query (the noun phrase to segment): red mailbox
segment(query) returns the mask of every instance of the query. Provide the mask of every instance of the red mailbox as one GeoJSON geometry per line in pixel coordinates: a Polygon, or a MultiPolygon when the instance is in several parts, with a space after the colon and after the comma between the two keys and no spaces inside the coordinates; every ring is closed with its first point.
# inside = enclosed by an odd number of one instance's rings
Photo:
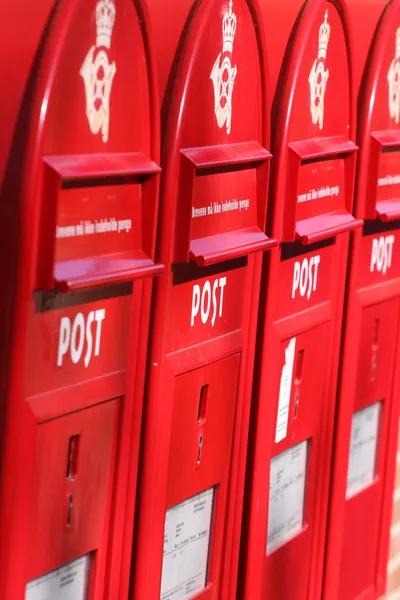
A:
{"type": "Polygon", "coordinates": [[[250,440],[247,509],[243,538],[242,566],[238,598],[278,600],[318,600],[321,595],[331,456],[344,291],[350,231],[363,224],[352,213],[356,153],[354,112],[347,14],[343,3],[314,0],[307,4],[299,15],[289,43],[276,95],[273,149],[274,161],[271,182],[271,201],[274,208],[272,234],[281,240],[280,248],[266,255],[263,274],[261,316],[258,341],[259,349],[254,391],[254,406],[250,440]]]}
{"type": "Polygon", "coordinates": [[[155,288],[139,498],[133,567],[133,599],[138,600],[208,598],[233,598],[236,590],[229,585],[237,566],[240,531],[262,252],[278,243],[264,233],[270,155],[268,151],[268,102],[265,71],[265,53],[256,2],[217,0],[195,3],[190,0],[176,7],[150,2],[153,30],[161,35],[167,16],[177,36],[158,38],[160,72],[174,60],[164,102],[165,128],[160,219],[163,224],[159,237],[158,258],[168,266],[166,275],[158,279],[155,288]],[[176,23],[182,24],[183,32],[177,32],[176,23]]]}
{"type": "Polygon", "coordinates": [[[360,152],[357,177],[356,215],[366,220],[363,230],[355,232],[352,245],[336,435],[324,598],[345,600],[376,599],[384,593],[385,588],[399,419],[399,388],[400,262],[397,247],[400,243],[400,92],[398,87],[400,68],[400,2],[395,1],[385,10],[377,29],[368,59],[359,96],[359,138],[360,152]]]}
{"type": "Polygon", "coordinates": [[[141,1],[90,0],[65,2],[55,8],[45,27],[21,110],[1,196],[1,329],[2,433],[0,579],[3,598],[15,600],[124,598],[128,595],[137,467],[152,277],[164,269],[153,261],[158,197],[159,118],[154,85],[146,16],[141,1]]]}

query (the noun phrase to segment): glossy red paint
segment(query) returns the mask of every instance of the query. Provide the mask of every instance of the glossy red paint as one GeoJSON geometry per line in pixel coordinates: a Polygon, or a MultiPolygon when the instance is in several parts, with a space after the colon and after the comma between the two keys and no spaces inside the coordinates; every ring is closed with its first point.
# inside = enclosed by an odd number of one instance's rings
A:
{"type": "Polygon", "coordinates": [[[141,1],[117,0],[106,7],[97,1],[60,3],[40,32],[36,22],[36,39],[41,38],[21,110],[0,198],[2,231],[1,242],[1,338],[2,426],[0,580],[4,597],[16,600],[30,597],[27,585],[37,587],[37,578],[69,562],[89,556],[88,591],[80,599],[128,597],[129,578],[152,277],[163,269],[153,261],[158,207],[159,109],[154,81],[146,12],[141,1]]]}
{"type": "MultiPolygon", "coordinates": [[[[321,597],[337,380],[349,233],[363,224],[352,213],[356,153],[355,136],[355,102],[351,69],[351,51],[346,7],[343,3],[315,0],[307,3],[296,16],[281,17],[286,33],[296,23],[289,40],[275,96],[273,118],[273,161],[271,181],[272,218],[268,230],[281,241],[280,248],[265,256],[261,297],[266,301],[261,307],[249,457],[245,519],[242,540],[242,566],[238,598],[280,600],[316,600],[321,597]]],[[[270,30],[280,31],[278,21],[269,24],[270,30]]]]}
{"type": "Polygon", "coordinates": [[[398,186],[396,182],[400,134],[396,90],[390,88],[398,67],[397,39],[400,22],[400,2],[391,2],[376,21],[376,30],[371,47],[363,46],[365,70],[359,93],[359,120],[358,139],[360,148],[356,195],[356,216],[365,219],[364,229],[354,233],[351,251],[342,364],[335,445],[331,505],[329,519],[324,599],[371,600],[381,597],[385,588],[398,432],[399,410],[398,397],[399,389],[400,265],[396,248],[400,244],[398,186]]]}
{"type": "Polygon", "coordinates": [[[149,1],[163,99],[164,128],[160,220],[164,223],[159,236],[158,257],[167,267],[166,274],[156,281],[153,314],[138,512],[132,573],[134,599],[184,598],[229,599],[235,597],[250,405],[262,252],[278,243],[264,233],[268,184],[269,99],[266,81],[266,57],[257,2],[214,0],[201,3],[189,1],[174,4],[149,1]],[[185,540],[195,543],[199,534],[196,512],[186,513],[202,493],[203,512],[202,543],[191,559],[187,557],[194,545],[185,546],[185,540]],[[227,85],[225,94],[219,75],[227,85]]]}

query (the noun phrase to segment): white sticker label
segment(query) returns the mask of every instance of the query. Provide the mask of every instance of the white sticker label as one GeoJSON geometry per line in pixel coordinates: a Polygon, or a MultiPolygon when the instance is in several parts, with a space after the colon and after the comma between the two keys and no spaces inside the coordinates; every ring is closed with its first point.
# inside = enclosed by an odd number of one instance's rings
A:
{"type": "Polygon", "coordinates": [[[291,392],[294,360],[295,354],[296,338],[292,338],[285,350],[285,363],[282,369],[280,385],[278,408],[275,439],[275,443],[278,443],[284,439],[287,435],[287,431],[291,392]]]}
{"type": "Polygon", "coordinates": [[[26,587],[25,600],[86,600],[87,596],[87,585],[89,572],[90,556],[87,555],[28,583],[26,587]]]}
{"type": "Polygon", "coordinates": [[[373,482],[375,475],[377,447],[378,441],[379,421],[381,405],[379,402],[354,413],[352,420],[349,460],[348,468],[346,497],[349,498],[373,482]]]}
{"type": "Polygon", "coordinates": [[[271,462],[270,471],[269,510],[268,520],[267,555],[286,543],[300,532],[303,527],[303,520],[307,459],[307,450],[308,442],[304,441],[294,446],[274,457],[271,462]]]}
{"type": "Polygon", "coordinates": [[[197,594],[207,586],[207,570],[210,540],[214,491],[214,487],[173,507],[166,512],[164,535],[164,543],[161,593],[160,600],[186,600],[197,594]]]}

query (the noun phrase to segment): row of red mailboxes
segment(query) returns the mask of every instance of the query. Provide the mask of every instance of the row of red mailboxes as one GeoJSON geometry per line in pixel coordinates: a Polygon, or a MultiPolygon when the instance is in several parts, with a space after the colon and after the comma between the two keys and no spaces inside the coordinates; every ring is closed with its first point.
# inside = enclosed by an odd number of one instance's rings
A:
{"type": "Polygon", "coordinates": [[[0,586],[5,600],[163,599],[370,600],[384,591],[398,420],[400,275],[399,253],[400,201],[400,1],[252,0],[146,0],[17,0],[1,4],[0,235],[1,492],[0,497],[0,586]]]}

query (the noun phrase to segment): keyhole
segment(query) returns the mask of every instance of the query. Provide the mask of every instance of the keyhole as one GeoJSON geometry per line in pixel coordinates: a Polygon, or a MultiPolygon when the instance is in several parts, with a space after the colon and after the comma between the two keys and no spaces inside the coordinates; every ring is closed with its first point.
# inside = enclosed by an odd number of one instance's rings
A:
{"type": "Polygon", "coordinates": [[[74,500],[73,501],[73,496],[74,495],[70,494],[68,500],[68,506],[67,523],[67,527],[71,527],[72,521],[72,515],[74,500]]]}
{"type": "Polygon", "coordinates": [[[201,434],[199,439],[199,443],[197,459],[197,464],[199,467],[201,460],[202,451],[203,443],[203,435],[201,434]]]}

